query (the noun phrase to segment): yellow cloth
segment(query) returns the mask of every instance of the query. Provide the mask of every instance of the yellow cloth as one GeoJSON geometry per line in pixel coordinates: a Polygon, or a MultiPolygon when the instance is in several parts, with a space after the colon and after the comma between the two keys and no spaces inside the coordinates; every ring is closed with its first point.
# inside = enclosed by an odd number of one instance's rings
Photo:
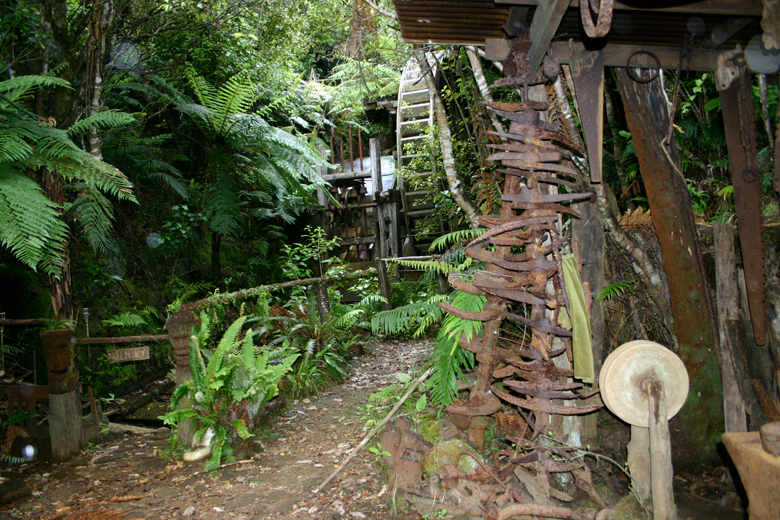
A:
{"type": "Polygon", "coordinates": [[[573,254],[563,255],[562,261],[564,282],[570,303],[572,330],[572,342],[574,377],[586,383],[594,383],[594,369],[591,339],[592,335],[588,312],[579,272],[578,262],[573,254]]]}

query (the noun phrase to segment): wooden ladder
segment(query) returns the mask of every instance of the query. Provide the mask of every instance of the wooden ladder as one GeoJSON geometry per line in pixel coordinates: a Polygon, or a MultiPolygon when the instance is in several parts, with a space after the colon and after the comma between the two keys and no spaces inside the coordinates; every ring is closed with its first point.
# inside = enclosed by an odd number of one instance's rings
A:
{"type": "MultiPolygon", "coordinates": [[[[431,134],[434,123],[434,118],[431,94],[427,87],[417,60],[413,55],[407,62],[402,74],[399,87],[397,115],[397,153],[399,168],[406,166],[418,155],[411,148],[416,144],[424,141],[431,134]]],[[[404,254],[427,254],[430,241],[415,243],[414,236],[419,230],[417,223],[432,213],[434,206],[431,196],[433,192],[429,190],[406,190],[402,179],[399,178],[399,188],[401,192],[402,207],[401,211],[406,231],[405,235],[417,250],[413,253],[405,248],[404,254]]],[[[438,63],[433,53],[425,53],[435,77],[438,63]]],[[[447,222],[440,224],[439,234],[444,234],[447,222]]],[[[433,172],[419,172],[419,175],[431,175],[433,172]]]]}

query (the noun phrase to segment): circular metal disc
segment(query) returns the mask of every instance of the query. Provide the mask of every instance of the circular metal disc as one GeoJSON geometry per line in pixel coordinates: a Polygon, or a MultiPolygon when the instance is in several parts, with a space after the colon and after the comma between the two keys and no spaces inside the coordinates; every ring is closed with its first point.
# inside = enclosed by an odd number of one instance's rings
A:
{"type": "Polygon", "coordinates": [[[776,49],[766,47],[761,34],[757,34],[750,41],[745,51],[745,58],[749,67],[756,73],[771,74],[777,71],[780,66],[780,52],[776,49]]]}
{"type": "Polygon", "coordinates": [[[680,358],[668,349],[654,342],[643,340],[638,340],[624,344],[609,355],[601,370],[599,380],[602,398],[606,406],[617,416],[632,425],[644,427],[648,427],[648,404],[645,396],[640,387],[642,380],[651,377],[662,382],[666,395],[668,419],[678,413],[687,398],[689,386],[688,374],[680,358]]]}

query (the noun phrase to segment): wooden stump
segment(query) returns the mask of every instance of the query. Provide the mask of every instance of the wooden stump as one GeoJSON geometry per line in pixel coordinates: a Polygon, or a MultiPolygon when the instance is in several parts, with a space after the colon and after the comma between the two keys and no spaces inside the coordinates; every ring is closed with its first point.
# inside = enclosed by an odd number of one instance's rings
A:
{"type": "MultiPolygon", "coordinates": [[[[199,319],[191,312],[187,310],[181,310],[169,317],[166,323],[166,328],[171,337],[170,341],[174,352],[176,364],[176,385],[180,385],[192,377],[189,361],[189,345],[193,327],[199,326],[199,319]]],[[[198,428],[198,423],[194,418],[178,422],[176,430],[179,442],[184,446],[191,446],[198,428]]],[[[191,408],[194,402],[186,395],[179,401],[177,409],[191,408]]]]}
{"type": "Polygon", "coordinates": [[[66,461],[80,453],[83,427],[80,400],[76,389],[69,392],[58,394],[50,394],[49,399],[49,409],[48,418],[52,447],[52,456],[54,461],[66,461]]]}

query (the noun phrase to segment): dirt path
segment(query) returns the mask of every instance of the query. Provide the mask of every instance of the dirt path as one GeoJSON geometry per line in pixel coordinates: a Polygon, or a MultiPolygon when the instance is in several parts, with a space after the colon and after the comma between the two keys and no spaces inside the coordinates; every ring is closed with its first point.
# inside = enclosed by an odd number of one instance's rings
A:
{"type": "Polygon", "coordinates": [[[204,463],[179,463],[163,454],[168,445],[166,433],[119,435],[97,447],[94,451],[67,464],[50,466],[36,465],[26,471],[26,483],[32,495],[0,510],[0,518],[44,519],[61,512],[65,518],[90,510],[117,509],[129,513],[126,519],[195,519],[382,518],[392,517],[380,466],[369,451],[364,449],[327,488],[316,496],[312,492],[362,439],[367,431],[360,412],[370,395],[395,382],[395,374],[410,371],[430,356],[430,344],[388,341],[368,349],[365,355],[355,361],[349,379],[316,399],[293,401],[284,416],[277,418],[266,438],[259,439],[264,449],[249,462],[225,468],[212,475],[198,473],[204,463]]]}

